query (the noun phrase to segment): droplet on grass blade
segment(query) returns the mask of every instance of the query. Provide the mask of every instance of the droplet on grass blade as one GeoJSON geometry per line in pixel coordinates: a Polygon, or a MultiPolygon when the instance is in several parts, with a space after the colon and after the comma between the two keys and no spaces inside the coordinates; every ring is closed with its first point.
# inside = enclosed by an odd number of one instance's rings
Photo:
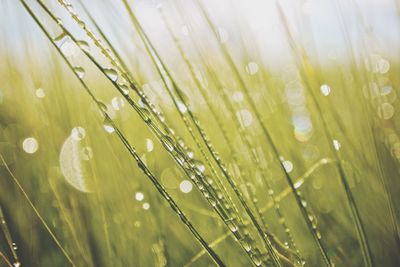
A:
{"type": "Polygon", "coordinates": [[[118,80],[118,73],[115,69],[111,68],[105,68],[103,69],[105,74],[109,77],[109,79],[115,82],[118,80]]]}
{"type": "Polygon", "coordinates": [[[146,148],[147,152],[149,152],[153,151],[154,148],[154,144],[152,140],[150,139],[146,139],[146,148]]]}
{"type": "Polygon", "coordinates": [[[255,62],[249,62],[246,66],[246,72],[251,75],[255,75],[259,70],[259,67],[257,63],[255,62]]]}
{"type": "Polygon", "coordinates": [[[286,160],[282,162],[283,165],[287,173],[290,173],[293,169],[293,163],[290,161],[286,160]]]}
{"type": "Polygon", "coordinates": [[[341,147],[341,145],[339,141],[335,139],[333,141],[333,145],[336,151],[337,150],[338,151],[341,147]]]}
{"type": "Polygon", "coordinates": [[[74,70],[76,74],[77,74],[80,79],[83,79],[85,75],[85,71],[83,67],[77,66],[73,68],[75,69],[74,70]]]}
{"type": "Polygon", "coordinates": [[[324,84],[322,86],[321,84],[320,90],[324,96],[328,96],[330,93],[331,89],[328,85],[324,84]]]}
{"type": "Polygon", "coordinates": [[[125,100],[121,97],[114,97],[111,102],[112,106],[114,109],[115,110],[119,110],[123,108],[125,104],[124,101],[125,100]]]}

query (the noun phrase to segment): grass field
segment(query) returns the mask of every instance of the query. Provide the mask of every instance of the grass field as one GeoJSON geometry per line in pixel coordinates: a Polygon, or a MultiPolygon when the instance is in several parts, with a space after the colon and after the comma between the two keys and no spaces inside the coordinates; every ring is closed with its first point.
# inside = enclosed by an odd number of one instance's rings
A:
{"type": "Polygon", "coordinates": [[[243,1],[169,0],[161,1],[1,0],[0,9],[0,266],[369,266],[400,266],[399,198],[400,190],[400,116],[399,5],[397,0],[332,1],[243,1]]]}

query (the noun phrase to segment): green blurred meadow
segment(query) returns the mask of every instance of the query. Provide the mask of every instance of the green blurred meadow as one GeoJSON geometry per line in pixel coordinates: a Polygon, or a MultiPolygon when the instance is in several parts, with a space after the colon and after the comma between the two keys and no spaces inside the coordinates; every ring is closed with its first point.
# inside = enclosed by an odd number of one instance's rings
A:
{"type": "Polygon", "coordinates": [[[0,14],[0,220],[0,266],[378,266],[400,266],[399,242],[400,168],[400,106],[399,15],[396,1],[280,1],[268,3],[261,1],[86,1],[26,1],[2,0],[0,14]]]}

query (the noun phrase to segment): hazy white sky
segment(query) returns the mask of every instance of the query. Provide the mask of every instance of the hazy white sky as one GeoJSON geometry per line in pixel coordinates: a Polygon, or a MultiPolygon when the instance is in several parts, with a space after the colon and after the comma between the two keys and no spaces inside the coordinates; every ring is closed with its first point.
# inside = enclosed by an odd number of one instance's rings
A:
{"type": "MultiPolygon", "coordinates": [[[[347,30],[353,44],[364,42],[366,37],[372,38],[373,42],[368,42],[377,52],[398,55],[398,48],[400,31],[399,24],[399,16],[396,9],[395,0],[281,0],[279,1],[295,35],[296,41],[301,42],[306,48],[318,53],[321,58],[340,57],[345,47],[343,29],[347,30]]],[[[277,1],[261,0],[238,1],[234,0],[203,0],[217,26],[225,29],[230,45],[234,46],[239,35],[238,26],[247,35],[245,40],[256,46],[265,57],[278,61],[285,58],[288,53],[286,37],[276,7],[277,1]]],[[[34,43],[39,42],[35,37],[40,32],[18,1],[14,0],[0,0],[1,50],[6,46],[17,49],[28,41],[34,43]]],[[[86,5],[91,7],[94,16],[112,38],[121,38],[120,33],[130,26],[120,1],[101,0],[85,0],[86,5]]],[[[158,47],[164,47],[167,33],[159,17],[159,13],[153,0],[139,0],[134,2],[134,9],[142,24],[158,47]]],[[[171,20],[176,20],[176,14],[170,10],[169,6],[178,6],[194,16],[192,22],[196,24],[196,6],[193,1],[167,1],[157,0],[171,20]]],[[[205,35],[205,41],[209,33],[204,25],[197,28],[195,35],[205,35]]],[[[46,0],[55,10],[59,9],[56,0],[46,0]]],[[[60,16],[68,27],[70,19],[60,11],[60,16]]],[[[36,2],[31,0],[26,2],[31,3],[36,2]]]]}

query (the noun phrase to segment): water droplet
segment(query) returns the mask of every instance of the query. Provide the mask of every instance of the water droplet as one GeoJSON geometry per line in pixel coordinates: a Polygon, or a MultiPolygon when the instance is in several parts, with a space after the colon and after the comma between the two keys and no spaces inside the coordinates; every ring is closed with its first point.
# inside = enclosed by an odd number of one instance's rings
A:
{"type": "Polygon", "coordinates": [[[174,151],[175,147],[175,144],[173,140],[170,136],[165,135],[161,137],[161,140],[164,146],[167,150],[171,152],[174,151]]]}
{"type": "Polygon", "coordinates": [[[43,98],[45,97],[45,93],[44,89],[40,88],[37,88],[35,92],[35,95],[39,98],[43,98]]]}
{"type": "Polygon", "coordinates": [[[125,103],[124,104],[124,99],[120,97],[114,97],[111,102],[112,106],[115,110],[119,110],[123,108],[125,103]]]}
{"type": "Polygon", "coordinates": [[[237,232],[239,228],[238,229],[237,223],[235,219],[233,219],[228,221],[227,220],[227,225],[232,232],[237,232]]]}
{"type": "Polygon", "coordinates": [[[228,33],[224,28],[220,27],[217,30],[218,37],[220,42],[222,43],[226,43],[227,42],[229,38],[229,34],[228,33]]]}
{"type": "Polygon", "coordinates": [[[36,139],[32,137],[31,137],[24,139],[22,144],[23,150],[27,153],[32,154],[36,152],[38,150],[39,146],[39,145],[36,139]]]}
{"type": "Polygon", "coordinates": [[[83,79],[85,75],[85,71],[84,68],[80,67],[81,66],[78,66],[74,67],[74,70],[76,74],[77,74],[80,79],[83,79]]]}
{"type": "Polygon", "coordinates": [[[282,161],[284,162],[282,163],[287,173],[290,173],[293,169],[293,165],[291,161],[285,160],[286,161],[282,161]]]}
{"type": "Polygon", "coordinates": [[[130,91],[129,90],[128,86],[122,83],[119,83],[118,85],[124,95],[128,95],[130,91]]]}
{"type": "Polygon", "coordinates": [[[189,180],[185,180],[181,182],[179,186],[180,190],[184,193],[188,193],[192,191],[192,187],[193,187],[191,182],[189,180]]]}
{"type": "Polygon", "coordinates": [[[139,112],[143,120],[147,123],[149,123],[151,120],[151,114],[149,110],[145,108],[140,108],[140,111],[139,112]]]}
{"type": "Polygon", "coordinates": [[[377,70],[382,74],[384,74],[388,72],[390,68],[390,63],[385,59],[382,58],[378,61],[377,66],[377,70]]]}
{"type": "Polygon", "coordinates": [[[389,103],[382,103],[378,108],[378,116],[382,119],[387,120],[391,118],[394,114],[395,111],[393,106],[389,103]]]}
{"type": "Polygon", "coordinates": [[[146,202],[145,203],[144,202],[142,206],[144,210],[149,210],[150,206],[150,204],[146,202]]]}
{"type": "Polygon", "coordinates": [[[328,96],[330,93],[331,89],[328,85],[324,84],[322,86],[321,84],[320,90],[324,96],[328,96]]]}
{"type": "Polygon", "coordinates": [[[147,152],[149,152],[153,151],[154,147],[154,144],[152,140],[147,138],[146,141],[146,148],[147,152]]]}
{"type": "Polygon", "coordinates": [[[251,75],[254,75],[259,71],[259,67],[257,63],[253,62],[249,62],[246,66],[246,72],[251,75]]]}
{"type": "Polygon", "coordinates": [[[115,130],[113,126],[108,124],[104,124],[103,127],[105,131],[109,133],[113,133],[115,130]]]}
{"type": "Polygon", "coordinates": [[[232,96],[232,100],[236,102],[240,102],[244,100],[244,97],[242,92],[239,91],[235,92],[232,96]]]}
{"type": "Polygon", "coordinates": [[[79,140],[74,140],[71,134],[65,141],[62,146],[59,157],[59,162],[62,175],[65,177],[66,181],[76,189],[82,192],[89,192],[89,187],[87,181],[86,176],[88,172],[86,166],[82,160],[89,159],[93,156],[90,148],[86,147],[86,148],[81,149],[79,140]]]}
{"type": "Polygon", "coordinates": [[[245,109],[238,111],[236,114],[237,118],[240,123],[242,127],[248,127],[252,124],[253,120],[253,118],[251,112],[246,109],[245,109]]]}
{"type": "Polygon", "coordinates": [[[90,51],[90,47],[88,43],[89,42],[87,42],[83,40],[79,40],[76,42],[78,46],[82,49],[86,51],[90,51]]]}
{"type": "Polygon", "coordinates": [[[333,141],[333,145],[336,151],[337,150],[338,151],[341,147],[341,145],[339,141],[335,139],[333,141]]]}
{"type": "Polygon", "coordinates": [[[115,69],[111,68],[104,68],[104,72],[109,78],[111,80],[114,82],[116,82],[118,78],[118,73],[115,69]]]}
{"type": "Polygon", "coordinates": [[[180,102],[177,102],[177,105],[180,112],[183,113],[187,112],[187,107],[184,103],[180,102]]]}
{"type": "Polygon", "coordinates": [[[135,197],[136,200],[138,201],[142,201],[144,198],[144,194],[141,192],[136,192],[135,197]]]}

